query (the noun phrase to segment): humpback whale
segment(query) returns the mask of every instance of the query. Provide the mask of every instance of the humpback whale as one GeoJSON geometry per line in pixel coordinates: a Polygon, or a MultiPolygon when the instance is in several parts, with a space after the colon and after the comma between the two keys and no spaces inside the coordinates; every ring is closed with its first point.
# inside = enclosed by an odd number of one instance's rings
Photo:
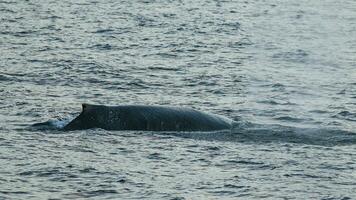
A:
{"type": "Polygon", "coordinates": [[[134,105],[107,106],[103,105],[82,104],[82,111],[79,116],[78,116],[65,126],[64,126],[63,130],[69,131],[74,130],[79,130],[95,128],[101,128],[107,130],[130,130],[153,131],[213,131],[218,130],[231,129],[232,127],[233,120],[217,115],[204,112],[189,108],[166,106],[134,105]]]}

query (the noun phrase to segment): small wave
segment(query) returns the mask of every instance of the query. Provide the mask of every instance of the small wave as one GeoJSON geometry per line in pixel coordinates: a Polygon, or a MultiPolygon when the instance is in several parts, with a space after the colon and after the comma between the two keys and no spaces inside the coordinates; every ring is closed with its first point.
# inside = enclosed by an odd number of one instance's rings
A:
{"type": "Polygon", "coordinates": [[[276,120],[291,122],[302,122],[306,120],[304,119],[299,118],[288,116],[281,116],[273,118],[276,120]]]}
{"type": "Polygon", "coordinates": [[[4,82],[13,80],[9,77],[4,75],[2,75],[0,73],[0,82],[4,81],[4,82]]]}
{"type": "Polygon", "coordinates": [[[99,196],[111,194],[118,194],[118,191],[113,189],[96,189],[98,190],[93,189],[95,190],[86,191],[78,190],[77,192],[71,193],[64,195],[69,199],[86,198],[98,197],[99,196]]]}
{"type": "Polygon", "coordinates": [[[335,118],[342,119],[350,121],[356,121],[356,113],[354,113],[347,111],[342,111],[340,112],[336,115],[332,116],[335,118]]]}
{"type": "Polygon", "coordinates": [[[307,52],[301,49],[298,49],[294,51],[283,52],[274,54],[273,57],[273,58],[278,59],[280,59],[288,61],[295,62],[304,63],[309,55],[307,52]]]}
{"type": "Polygon", "coordinates": [[[147,68],[151,70],[164,71],[180,71],[182,70],[178,68],[168,67],[164,67],[156,66],[152,67],[153,66],[147,68]]]}
{"type": "Polygon", "coordinates": [[[101,50],[111,50],[114,48],[109,44],[96,44],[90,47],[89,48],[101,50]]]}
{"type": "Polygon", "coordinates": [[[112,32],[115,30],[113,29],[99,29],[93,32],[94,33],[103,33],[112,32]]]}
{"type": "Polygon", "coordinates": [[[256,102],[263,104],[278,105],[297,105],[294,103],[292,103],[288,101],[272,100],[263,100],[259,101],[256,102]]]}

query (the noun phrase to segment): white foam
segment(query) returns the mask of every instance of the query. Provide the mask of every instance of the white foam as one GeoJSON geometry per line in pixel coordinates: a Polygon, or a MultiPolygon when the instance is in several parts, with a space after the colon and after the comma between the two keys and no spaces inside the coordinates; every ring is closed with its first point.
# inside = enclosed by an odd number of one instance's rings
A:
{"type": "Polygon", "coordinates": [[[57,128],[61,129],[71,122],[74,118],[74,116],[69,117],[60,119],[54,119],[51,121],[51,125],[52,125],[57,128]]]}

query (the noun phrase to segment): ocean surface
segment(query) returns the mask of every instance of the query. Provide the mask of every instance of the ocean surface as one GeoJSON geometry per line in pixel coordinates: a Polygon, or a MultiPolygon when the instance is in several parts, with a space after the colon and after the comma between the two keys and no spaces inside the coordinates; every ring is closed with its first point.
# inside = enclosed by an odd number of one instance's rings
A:
{"type": "Polygon", "coordinates": [[[356,199],[356,0],[269,0],[200,0],[80,0],[76,1],[32,0],[0,0],[0,199],[166,199],[170,200],[249,199],[306,199],[341,200],[356,199]],[[109,131],[98,129],[66,132],[57,130],[80,113],[82,103],[113,105],[134,104],[183,106],[225,116],[236,121],[238,125],[230,131],[188,133],[184,132],[169,133],[161,132],[109,131]],[[55,128],[37,129],[30,125],[49,120],[55,128]]]}

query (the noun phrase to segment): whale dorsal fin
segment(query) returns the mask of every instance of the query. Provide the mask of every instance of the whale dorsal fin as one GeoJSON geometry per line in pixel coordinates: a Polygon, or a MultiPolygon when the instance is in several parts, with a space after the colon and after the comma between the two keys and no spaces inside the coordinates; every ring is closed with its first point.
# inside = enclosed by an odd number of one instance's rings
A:
{"type": "Polygon", "coordinates": [[[82,112],[85,112],[91,110],[93,107],[93,105],[85,103],[83,103],[82,106],[82,112]]]}

